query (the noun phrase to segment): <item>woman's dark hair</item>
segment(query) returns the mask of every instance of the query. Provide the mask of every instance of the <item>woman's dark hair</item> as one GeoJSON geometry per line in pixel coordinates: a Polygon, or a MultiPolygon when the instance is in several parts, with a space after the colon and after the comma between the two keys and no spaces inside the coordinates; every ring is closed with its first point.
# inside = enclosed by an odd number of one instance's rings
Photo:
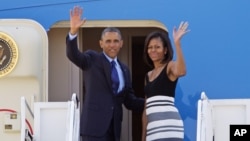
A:
{"type": "Polygon", "coordinates": [[[144,59],[145,63],[151,67],[155,67],[153,65],[153,63],[148,54],[148,47],[149,43],[152,39],[159,38],[162,40],[163,46],[165,49],[166,47],[167,52],[164,57],[164,58],[161,63],[166,63],[167,61],[167,63],[173,59],[173,50],[170,39],[169,40],[168,32],[159,31],[156,31],[149,33],[145,40],[144,49],[144,59]]]}

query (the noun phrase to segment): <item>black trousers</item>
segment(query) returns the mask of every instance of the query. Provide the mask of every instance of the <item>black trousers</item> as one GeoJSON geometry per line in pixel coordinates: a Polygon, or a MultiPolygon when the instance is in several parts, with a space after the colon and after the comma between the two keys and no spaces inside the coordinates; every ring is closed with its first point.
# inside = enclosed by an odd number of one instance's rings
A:
{"type": "Polygon", "coordinates": [[[114,130],[113,125],[114,127],[113,122],[113,120],[112,120],[109,128],[107,132],[104,136],[100,137],[92,136],[81,136],[81,138],[82,140],[80,141],[115,141],[114,132],[114,130]]]}

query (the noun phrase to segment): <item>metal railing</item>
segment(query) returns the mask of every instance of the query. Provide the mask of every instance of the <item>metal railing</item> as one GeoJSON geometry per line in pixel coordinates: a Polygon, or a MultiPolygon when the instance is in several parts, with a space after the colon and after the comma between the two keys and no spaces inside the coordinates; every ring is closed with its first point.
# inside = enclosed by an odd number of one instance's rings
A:
{"type": "Polygon", "coordinates": [[[26,122],[27,124],[26,120],[27,122],[26,117],[26,108],[27,108],[29,113],[32,117],[34,120],[34,115],[32,111],[25,98],[26,97],[21,97],[21,141],[32,141],[32,137],[33,139],[32,134],[33,134],[32,132],[32,128],[30,124],[28,124],[29,128],[29,129],[30,130],[26,129],[26,122]]]}

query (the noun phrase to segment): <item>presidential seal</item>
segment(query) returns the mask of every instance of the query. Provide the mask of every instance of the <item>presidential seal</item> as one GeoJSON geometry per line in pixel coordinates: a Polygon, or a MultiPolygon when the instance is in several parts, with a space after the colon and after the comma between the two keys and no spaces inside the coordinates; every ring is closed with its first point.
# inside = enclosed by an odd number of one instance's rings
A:
{"type": "Polygon", "coordinates": [[[8,35],[7,34],[0,31],[0,78],[6,75],[12,71],[15,67],[17,63],[18,57],[18,50],[16,42],[8,35]]]}

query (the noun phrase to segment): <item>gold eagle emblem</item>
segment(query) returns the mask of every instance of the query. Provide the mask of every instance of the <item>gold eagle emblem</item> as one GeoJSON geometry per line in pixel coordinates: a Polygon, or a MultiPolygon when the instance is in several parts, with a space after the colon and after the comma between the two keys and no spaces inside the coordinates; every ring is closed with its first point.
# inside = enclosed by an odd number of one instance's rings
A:
{"type": "Polygon", "coordinates": [[[0,65],[2,65],[5,59],[6,59],[6,55],[4,55],[4,48],[2,47],[2,45],[0,45],[0,65]],[[3,55],[4,55],[4,56],[3,55]]]}
{"type": "Polygon", "coordinates": [[[1,32],[0,33],[0,78],[6,75],[12,71],[15,67],[17,63],[18,59],[18,49],[17,45],[15,41],[12,37],[5,33],[1,32]]]}

